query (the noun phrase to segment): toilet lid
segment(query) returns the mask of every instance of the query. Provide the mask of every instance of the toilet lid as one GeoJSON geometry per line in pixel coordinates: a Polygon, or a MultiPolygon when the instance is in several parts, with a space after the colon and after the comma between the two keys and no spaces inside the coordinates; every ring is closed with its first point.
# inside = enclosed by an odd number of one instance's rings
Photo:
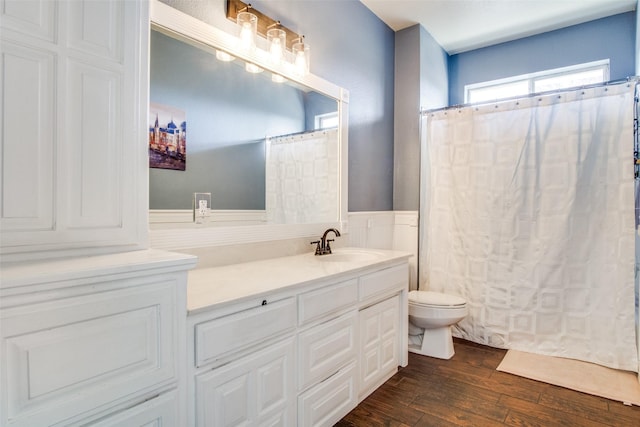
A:
{"type": "Polygon", "coordinates": [[[415,304],[427,306],[452,307],[464,306],[466,302],[462,297],[431,291],[411,291],[408,295],[409,301],[415,304]]]}

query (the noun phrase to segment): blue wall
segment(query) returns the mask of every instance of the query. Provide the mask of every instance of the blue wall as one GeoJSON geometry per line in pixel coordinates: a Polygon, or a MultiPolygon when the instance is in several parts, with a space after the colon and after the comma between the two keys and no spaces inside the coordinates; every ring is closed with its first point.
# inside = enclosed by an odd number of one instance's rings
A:
{"type": "Polygon", "coordinates": [[[449,105],[455,105],[464,103],[464,85],[497,79],[610,58],[610,80],[622,79],[635,74],[636,12],[628,12],[577,25],[513,41],[450,56],[449,61],[449,105]]]}
{"type": "Polygon", "coordinates": [[[394,210],[419,210],[420,154],[420,141],[419,112],[421,108],[438,108],[446,106],[448,101],[448,55],[429,33],[420,24],[396,32],[395,49],[395,92],[394,175],[394,210]]]}
{"type": "MultiPolygon", "coordinates": [[[[358,0],[327,1],[323,0],[251,1],[253,7],[265,14],[281,21],[283,25],[305,36],[311,47],[311,72],[350,91],[349,120],[349,211],[388,210],[393,209],[393,129],[394,105],[393,101],[394,69],[394,32],[358,0]]],[[[189,0],[161,0],[173,7],[228,32],[237,32],[237,27],[225,17],[226,0],[197,1],[189,0]]]]}

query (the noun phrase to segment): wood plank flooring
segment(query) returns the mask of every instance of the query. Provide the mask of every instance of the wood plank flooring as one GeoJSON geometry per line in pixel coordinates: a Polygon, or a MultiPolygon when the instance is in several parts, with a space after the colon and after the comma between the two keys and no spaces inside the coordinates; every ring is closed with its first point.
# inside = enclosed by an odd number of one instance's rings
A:
{"type": "Polygon", "coordinates": [[[409,364],[366,399],[335,426],[341,427],[366,426],[420,427],[429,426],[539,426],[544,427],[567,426],[589,426],[640,427],[640,407],[625,406],[621,403],[501,372],[495,370],[507,351],[456,339],[454,343],[456,353],[451,360],[443,360],[409,353],[409,364]]]}

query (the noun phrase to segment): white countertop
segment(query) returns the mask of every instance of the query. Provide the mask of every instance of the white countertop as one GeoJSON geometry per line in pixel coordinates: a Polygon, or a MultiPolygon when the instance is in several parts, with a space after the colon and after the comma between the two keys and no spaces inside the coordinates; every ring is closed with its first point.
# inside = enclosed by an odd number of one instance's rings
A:
{"type": "Polygon", "coordinates": [[[361,271],[375,265],[379,266],[390,265],[409,258],[411,254],[405,252],[358,248],[342,248],[334,250],[334,254],[317,256],[312,253],[216,267],[191,270],[188,274],[187,307],[189,314],[212,308],[225,303],[259,297],[271,292],[304,285],[349,273],[361,271]]]}
{"type": "Polygon", "coordinates": [[[197,260],[195,256],[160,250],[149,249],[120,253],[39,261],[5,264],[0,267],[0,290],[3,290],[41,284],[50,284],[64,280],[79,280],[109,275],[142,272],[161,268],[165,270],[177,269],[186,270],[196,265],[197,260]]]}

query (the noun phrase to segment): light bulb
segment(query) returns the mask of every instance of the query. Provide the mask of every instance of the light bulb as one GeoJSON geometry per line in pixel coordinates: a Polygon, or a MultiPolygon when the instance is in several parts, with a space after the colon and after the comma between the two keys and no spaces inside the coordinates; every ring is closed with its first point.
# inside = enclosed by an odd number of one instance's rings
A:
{"type": "Polygon", "coordinates": [[[271,59],[275,62],[279,62],[282,56],[283,52],[282,46],[279,39],[274,39],[271,44],[270,49],[271,59]]]}
{"type": "Polygon", "coordinates": [[[254,44],[253,34],[250,23],[243,23],[242,28],[240,34],[240,39],[241,47],[245,49],[251,48],[254,44]]]}
{"type": "Polygon", "coordinates": [[[241,49],[249,51],[255,49],[255,42],[257,31],[257,16],[251,13],[247,12],[242,12],[237,14],[237,22],[240,27],[239,40],[239,46],[241,49]]]}
{"type": "Polygon", "coordinates": [[[310,51],[309,45],[303,42],[299,42],[294,44],[292,49],[294,54],[294,69],[297,74],[304,76],[309,73],[310,51]]]}
{"type": "Polygon", "coordinates": [[[284,30],[277,28],[272,28],[267,31],[267,40],[269,44],[269,57],[271,62],[275,64],[279,64],[283,60],[284,56],[284,52],[286,45],[286,33],[284,30]]]}

